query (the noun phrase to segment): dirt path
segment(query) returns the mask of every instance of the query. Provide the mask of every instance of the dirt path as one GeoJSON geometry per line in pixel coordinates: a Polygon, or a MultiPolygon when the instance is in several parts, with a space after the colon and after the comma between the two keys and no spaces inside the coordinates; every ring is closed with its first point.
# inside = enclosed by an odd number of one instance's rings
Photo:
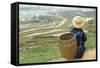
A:
{"type": "Polygon", "coordinates": [[[24,36],[21,37],[28,37],[36,35],[40,35],[47,34],[55,32],[64,31],[61,29],[57,29],[55,30],[51,30],[47,32],[37,33],[31,34],[24,36]]]}
{"type": "MultiPolygon", "coordinates": [[[[57,30],[53,30],[46,32],[37,33],[31,34],[24,36],[22,37],[26,37],[35,35],[46,34],[54,32],[59,31],[58,28],[57,30]]],[[[57,27],[55,28],[62,26],[67,20],[67,19],[61,16],[57,16],[55,17],[62,18],[62,20],[59,24],[54,27],[54,28],[57,27]]],[[[30,31],[32,31],[42,29],[53,28],[51,27],[45,27],[41,28],[38,28],[25,30],[26,31],[21,31],[20,34],[23,33],[30,31]]],[[[61,29],[61,31],[62,31],[62,30],[61,29]]]]}
{"type": "MultiPolygon", "coordinates": [[[[85,52],[84,55],[82,59],[74,59],[74,60],[93,60],[93,59],[96,59],[96,49],[94,48],[93,49],[90,49],[85,52]]],[[[52,60],[47,62],[61,62],[61,61],[68,61],[67,59],[64,58],[59,58],[55,60],[52,60]]],[[[70,61],[70,60],[69,61],[70,61]]],[[[73,60],[72,61],[73,61],[73,60]]]]}
{"type": "Polygon", "coordinates": [[[95,59],[96,57],[96,49],[94,48],[92,49],[90,49],[86,51],[82,59],[84,60],[95,59]]]}
{"type": "Polygon", "coordinates": [[[66,23],[67,19],[63,17],[62,16],[63,19],[61,23],[56,26],[56,27],[60,27],[61,26],[65,23],[66,23]]]}

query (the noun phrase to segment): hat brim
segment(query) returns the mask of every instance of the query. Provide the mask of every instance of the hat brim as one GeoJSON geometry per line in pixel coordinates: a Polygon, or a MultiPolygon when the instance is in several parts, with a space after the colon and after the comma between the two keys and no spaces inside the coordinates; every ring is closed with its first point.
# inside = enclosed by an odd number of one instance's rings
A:
{"type": "Polygon", "coordinates": [[[82,28],[84,26],[85,22],[80,23],[82,24],[77,24],[74,22],[73,21],[73,26],[77,28],[82,28]]]}

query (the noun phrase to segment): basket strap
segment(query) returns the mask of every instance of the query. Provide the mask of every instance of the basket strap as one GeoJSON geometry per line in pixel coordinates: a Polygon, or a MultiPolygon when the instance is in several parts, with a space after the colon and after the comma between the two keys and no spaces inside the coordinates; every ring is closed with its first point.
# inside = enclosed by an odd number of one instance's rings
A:
{"type": "MultiPolygon", "coordinates": [[[[82,47],[82,32],[80,32],[80,44],[79,47],[82,47]]],[[[75,33],[78,34],[79,32],[75,33]]]]}
{"type": "Polygon", "coordinates": [[[82,47],[82,31],[81,34],[81,38],[80,47],[82,47]]]}

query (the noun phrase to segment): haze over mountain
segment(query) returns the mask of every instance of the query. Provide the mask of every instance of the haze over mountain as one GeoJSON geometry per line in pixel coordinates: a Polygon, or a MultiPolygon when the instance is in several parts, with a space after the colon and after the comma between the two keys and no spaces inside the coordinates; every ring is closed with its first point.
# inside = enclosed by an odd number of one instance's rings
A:
{"type": "MultiPolygon", "coordinates": [[[[95,17],[96,11],[95,13],[96,10],[92,8],[86,8],[72,7],[66,7],[52,6],[45,6],[31,5],[20,5],[19,7],[19,11],[20,23],[23,23],[23,21],[27,23],[35,23],[37,21],[41,23],[39,20],[39,18],[42,22],[41,18],[44,20],[48,19],[48,22],[50,20],[51,21],[55,19],[54,16],[52,20],[51,17],[51,16],[46,17],[48,16],[45,15],[51,15],[64,16],[64,17],[69,19],[70,22],[71,20],[71,19],[75,16],[79,15],[87,17],[95,17]]],[[[44,23],[46,23],[45,21],[44,23]]]]}

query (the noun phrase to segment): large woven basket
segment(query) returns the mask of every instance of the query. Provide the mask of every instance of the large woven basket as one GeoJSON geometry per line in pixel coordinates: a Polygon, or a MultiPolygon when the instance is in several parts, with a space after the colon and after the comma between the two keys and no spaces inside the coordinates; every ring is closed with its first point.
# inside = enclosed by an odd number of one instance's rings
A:
{"type": "Polygon", "coordinates": [[[66,34],[61,34],[59,37],[60,46],[59,44],[60,51],[62,56],[67,59],[71,59],[75,57],[77,51],[77,47],[76,36],[72,33],[64,33],[66,34]]]}

